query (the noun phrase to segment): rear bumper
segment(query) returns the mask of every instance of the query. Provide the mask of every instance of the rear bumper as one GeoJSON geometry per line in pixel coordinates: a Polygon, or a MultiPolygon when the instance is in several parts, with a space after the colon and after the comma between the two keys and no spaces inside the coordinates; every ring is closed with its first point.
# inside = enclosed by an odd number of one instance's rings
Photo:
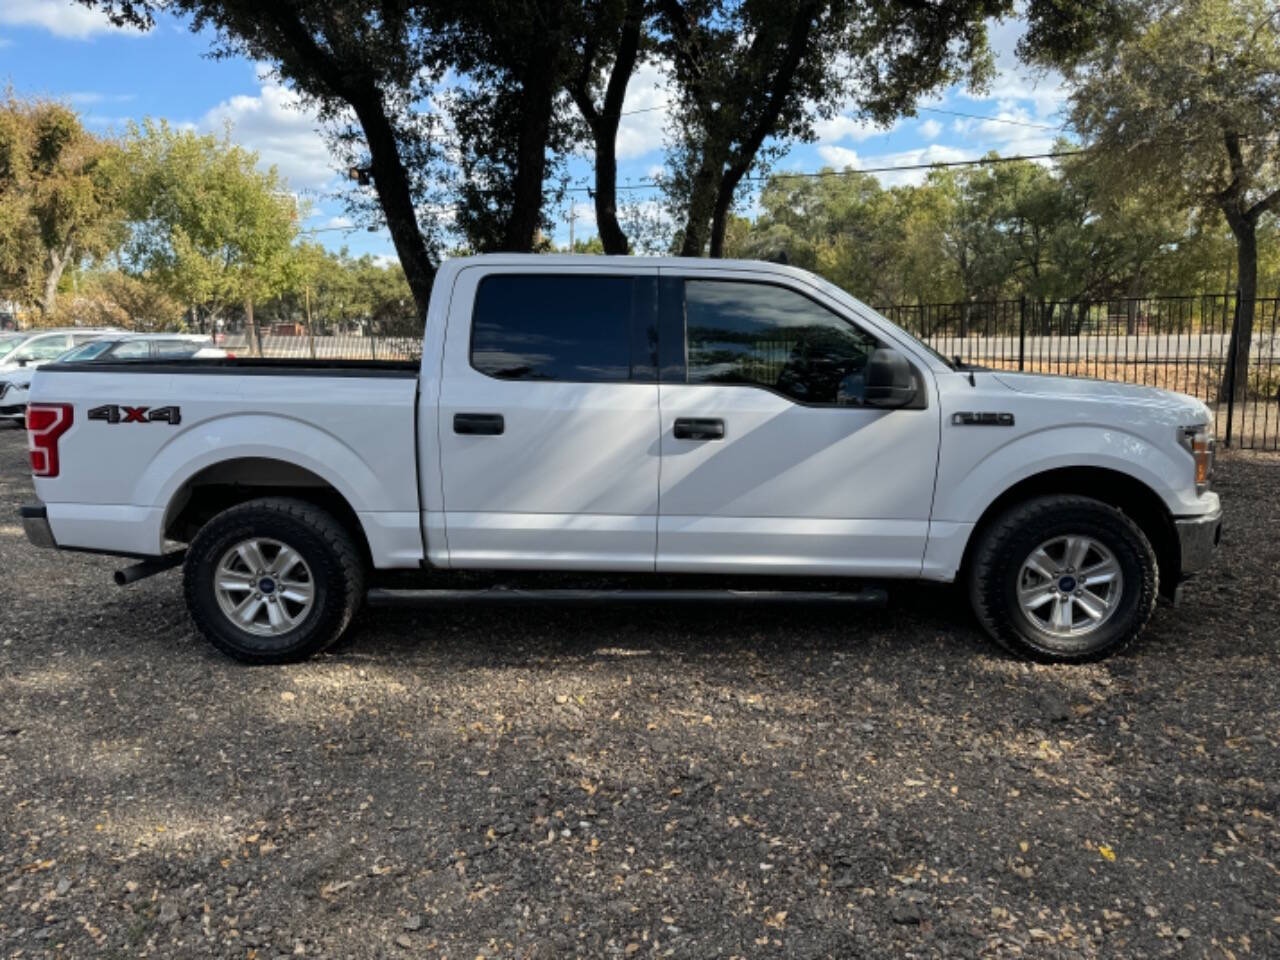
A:
{"type": "Polygon", "coordinates": [[[29,542],[38,547],[47,548],[57,548],[57,543],[54,537],[48,518],[47,509],[44,505],[22,505],[19,510],[24,532],[29,542]]]}
{"type": "Polygon", "coordinates": [[[1180,545],[1181,574],[1185,577],[1198,572],[1209,566],[1216,549],[1220,543],[1222,532],[1222,512],[1220,507],[1209,513],[1199,517],[1176,519],[1175,523],[1180,545]]]}

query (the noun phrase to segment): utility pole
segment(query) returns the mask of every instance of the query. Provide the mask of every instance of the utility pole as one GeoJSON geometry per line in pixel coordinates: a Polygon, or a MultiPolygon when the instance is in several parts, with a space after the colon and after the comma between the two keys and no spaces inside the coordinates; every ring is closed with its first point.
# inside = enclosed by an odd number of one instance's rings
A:
{"type": "Polygon", "coordinates": [[[576,207],[571,198],[568,215],[569,233],[569,252],[574,253],[574,231],[576,216],[576,207]]]}

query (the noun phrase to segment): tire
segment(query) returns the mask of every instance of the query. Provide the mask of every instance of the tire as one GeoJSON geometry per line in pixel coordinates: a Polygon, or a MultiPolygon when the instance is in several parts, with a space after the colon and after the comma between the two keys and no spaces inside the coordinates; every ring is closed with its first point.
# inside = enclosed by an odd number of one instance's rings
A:
{"type": "Polygon", "coordinates": [[[234,506],[213,517],[192,539],[184,566],[184,590],[188,609],[200,632],[219,650],[247,664],[274,664],[300,661],[326,649],[341,637],[364,599],[365,568],[349,531],[328,512],[306,501],[284,498],[262,498],[234,506]]]}
{"type": "Polygon", "coordinates": [[[1082,663],[1100,660],[1123,649],[1140,633],[1153,612],[1158,591],[1158,568],[1154,549],[1140,528],[1120,510],[1088,497],[1072,495],[1036,497],[1013,506],[982,530],[971,557],[968,585],[971,605],[982,626],[998,643],[1013,654],[1043,663],[1082,663]]]}

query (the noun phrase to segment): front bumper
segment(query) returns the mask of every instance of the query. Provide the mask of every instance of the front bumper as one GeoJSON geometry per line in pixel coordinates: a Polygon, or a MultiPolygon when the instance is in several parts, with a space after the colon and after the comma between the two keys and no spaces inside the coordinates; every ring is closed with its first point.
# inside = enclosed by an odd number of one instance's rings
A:
{"type": "Polygon", "coordinates": [[[25,534],[29,542],[38,547],[47,548],[56,548],[57,544],[47,517],[47,508],[43,505],[24,505],[19,508],[25,534]]]}
{"type": "Polygon", "coordinates": [[[1176,519],[1175,523],[1180,545],[1180,573],[1185,577],[1205,569],[1210,563],[1215,551],[1221,540],[1222,530],[1222,511],[1219,507],[1207,514],[1198,517],[1176,519]]]}

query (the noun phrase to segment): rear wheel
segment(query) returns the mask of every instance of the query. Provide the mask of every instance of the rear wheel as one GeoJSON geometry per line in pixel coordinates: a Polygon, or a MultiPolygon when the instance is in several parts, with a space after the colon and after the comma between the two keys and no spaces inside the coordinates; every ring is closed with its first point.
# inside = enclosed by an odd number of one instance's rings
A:
{"type": "Polygon", "coordinates": [[[330,513],[305,501],[283,498],[264,498],[235,506],[215,516],[198,533],[189,548],[184,571],[184,585],[188,608],[202,634],[221,651],[247,663],[279,663],[300,660],[326,649],[343,634],[364,596],[364,569],[349,532],[330,513]]]}
{"type": "Polygon", "coordinates": [[[1009,509],[983,531],[972,555],[969,590],[974,611],[987,631],[1011,652],[1043,662],[1085,662],[1101,659],[1123,648],[1142,631],[1154,608],[1158,585],[1158,570],[1154,550],[1140,528],[1121,511],[1089,497],[1064,495],[1034,498],[1009,509]]]}

